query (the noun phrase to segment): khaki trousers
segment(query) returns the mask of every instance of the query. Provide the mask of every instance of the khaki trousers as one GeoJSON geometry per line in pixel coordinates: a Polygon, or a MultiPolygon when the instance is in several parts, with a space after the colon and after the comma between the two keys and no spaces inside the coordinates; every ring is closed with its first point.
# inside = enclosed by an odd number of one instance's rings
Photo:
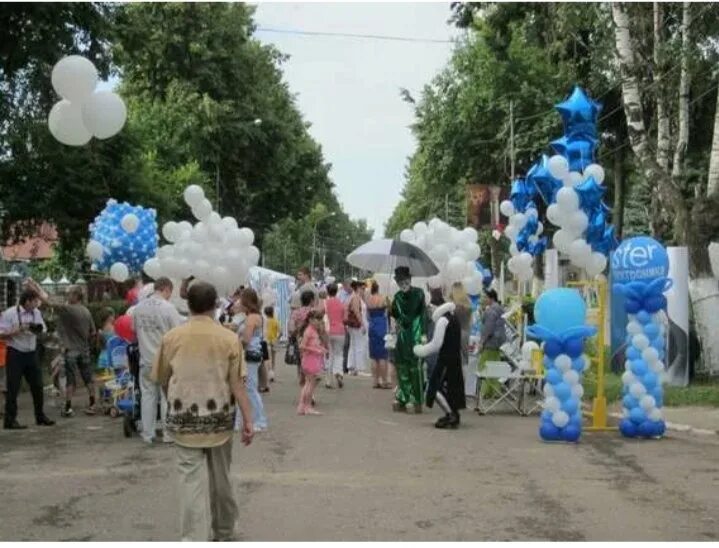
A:
{"type": "Polygon", "coordinates": [[[180,488],[180,507],[181,537],[183,541],[233,540],[235,535],[235,527],[238,516],[238,508],[235,501],[229,474],[232,454],[232,439],[222,445],[209,448],[193,448],[177,445],[176,449],[180,488]],[[208,496],[211,521],[208,520],[208,496]]]}

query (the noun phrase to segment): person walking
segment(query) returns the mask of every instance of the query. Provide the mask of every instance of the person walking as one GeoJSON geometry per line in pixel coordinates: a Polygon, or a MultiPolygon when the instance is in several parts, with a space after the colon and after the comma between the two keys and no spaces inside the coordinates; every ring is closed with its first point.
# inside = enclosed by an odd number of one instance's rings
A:
{"type": "Polygon", "coordinates": [[[450,299],[455,305],[454,315],[460,325],[461,331],[461,339],[460,343],[462,370],[465,381],[465,394],[474,395],[474,392],[469,388],[473,388],[476,382],[476,376],[469,374],[468,368],[469,356],[469,341],[471,332],[472,318],[472,304],[466,291],[461,283],[454,283],[451,290],[450,299]]]}
{"type": "Polygon", "coordinates": [[[296,284],[297,288],[291,297],[290,306],[292,310],[295,310],[302,307],[301,300],[302,294],[307,291],[312,291],[314,299],[318,299],[318,290],[313,284],[309,268],[305,266],[299,268],[296,277],[297,281],[296,284]]]}
{"type": "Polygon", "coordinates": [[[172,329],[163,336],[157,351],[151,378],[162,387],[163,394],[170,404],[167,414],[167,428],[174,438],[176,446],[176,468],[180,486],[179,497],[181,540],[186,541],[228,541],[237,540],[236,528],[238,509],[233,493],[230,471],[232,456],[233,414],[236,402],[243,419],[242,444],[249,445],[253,438],[252,413],[244,385],[246,370],[238,337],[214,320],[217,292],[213,286],[204,282],[196,282],[188,291],[189,321],[172,329]]]}
{"type": "Polygon", "coordinates": [[[322,369],[322,361],[328,350],[322,343],[320,334],[323,328],[323,313],[317,310],[312,310],[308,315],[302,332],[300,345],[301,357],[301,366],[305,377],[305,381],[300,393],[297,411],[298,415],[321,415],[321,413],[313,409],[313,396],[317,381],[322,369]]]}
{"type": "Polygon", "coordinates": [[[280,327],[279,323],[274,313],[274,306],[267,306],[264,310],[266,320],[265,323],[265,339],[267,343],[270,357],[268,374],[270,382],[274,382],[276,361],[277,347],[279,339],[280,327]]]}
{"type": "Polygon", "coordinates": [[[365,337],[366,331],[365,322],[362,312],[361,282],[353,280],[352,284],[353,294],[345,306],[345,317],[344,322],[350,336],[350,346],[348,356],[348,369],[350,374],[354,376],[358,375],[359,371],[364,370],[365,366],[364,361],[366,356],[365,347],[365,337]]]}
{"type": "Polygon", "coordinates": [[[17,400],[23,376],[29,386],[32,394],[36,424],[40,426],[51,426],[56,424],[44,414],[44,399],[42,373],[37,357],[37,336],[47,330],[42,315],[38,309],[40,302],[40,295],[34,289],[26,288],[21,293],[17,305],[5,310],[0,318],[0,336],[7,344],[6,365],[6,389],[4,429],[17,430],[28,428],[17,421],[17,400]]]}
{"type": "Polygon", "coordinates": [[[262,432],[268,430],[268,420],[265,413],[263,401],[259,391],[259,370],[262,363],[262,320],[259,299],[255,290],[247,287],[242,293],[240,301],[240,308],[246,317],[243,328],[238,334],[243,345],[247,372],[247,381],[246,386],[248,395],[253,411],[254,432],[262,432]]]}
{"type": "Polygon", "coordinates": [[[333,283],[327,287],[328,295],[325,305],[329,329],[329,345],[330,357],[326,370],[325,387],[330,388],[333,386],[332,379],[336,380],[338,388],[343,388],[344,383],[343,376],[343,352],[346,330],[343,322],[344,314],[344,308],[343,304],[337,296],[338,290],[337,285],[333,283]]]}
{"type": "Polygon", "coordinates": [[[373,388],[380,388],[387,389],[392,387],[389,383],[387,367],[388,352],[385,346],[385,338],[388,332],[388,304],[386,298],[379,293],[379,284],[373,280],[371,287],[371,294],[367,302],[368,316],[369,352],[372,362],[373,388]]]}
{"type": "Polygon", "coordinates": [[[134,328],[136,334],[140,356],[140,373],[139,378],[141,394],[141,415],[142,429],[141,436],[144,442],[152,444],[156,436],[158,402],[160,402],[160,409],[164,443],[169,443],[173,441],[166,428],[167,403],[158,383],[152,380],[151,376],[153,364],[163,337],[167,332],[183,323],[184,319],[177,310],[169,301],[173,291],[173,284],[167,277],[160,277],[154,281],[154,293],[149,297],[139,302],[132,315],[134,328]]]}
{"type": "Polygon", "coordinates": [[[84,293],[79,286],[71,286],[67,292],[67,304],[50,304],[49,295],[37,284],[33,280],[29,280],[29,286],[39,293],[42,303],[50,306],[57,316],[56,329],[62,349],[66,382],[65,392],[66,400],[64,410],[60,413],[64,417],[72,417],[74,413],[72,406],[72,401],[77,385],[77,377],[81,377],[88,394],[88,406],[85,410],[86,415],[96,415],[96,394],[93,376],[93,367],[91,359],[91,348],[96,335],[96,328],[90,311],[83,304],[84,293]]]}
{"type": "MultiPolygon", "coordinates": [[[[353,294],[352,287],[352,280],[346,278],[342,283],[341,287],[338,292],[338,298],[345,307],[353,294]]],[[[348,359],[350,343],[350,339],[349,330],[345,329],[345,338],[343,348],[343,373],[346,374],[349,372],[348,367],[348,359]]]]}

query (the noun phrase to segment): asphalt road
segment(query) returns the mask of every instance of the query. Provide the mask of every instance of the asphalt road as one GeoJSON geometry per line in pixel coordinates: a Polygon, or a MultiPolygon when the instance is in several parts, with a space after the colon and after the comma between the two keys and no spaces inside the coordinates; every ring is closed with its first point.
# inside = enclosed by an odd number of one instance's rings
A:
{"type": "MultiPolygon", "coordinates": [[[[297,417],[294,412],[296,392],[293,369],[285,366],[265,401],[271,421],[269,432],[258,436],[251,447],[234,446],[233,477],[241,513],[240,540],[358,540],[718,540],[719,532],[719,444],[714,438],[672,434],[660,441],[625,441],[616,434],[586,434],[579,445],[545,444],[537,440],[538,419],[506,415],[480,416],[466,411],[459,431],[437,431],[433,426],[437,411],[415,416],[391,413],[391,391],[373,390],[367,378],[350,378],[344,390],[318,388],[318,408],[326,413],[320,417],[297,417]]],[[[173,447],[146,447],[138,438],[124,439],[120,422],[106,417],[59,418],[57,427],[16,432],[0,431],[0,540],[179,540],[173,447]]],[[[21,402],[21,422],[30,423],[31,404],[26,394],[21,402]]],[[[58,409],[48,406],[48,413],[56,418],[58,409]]]]}

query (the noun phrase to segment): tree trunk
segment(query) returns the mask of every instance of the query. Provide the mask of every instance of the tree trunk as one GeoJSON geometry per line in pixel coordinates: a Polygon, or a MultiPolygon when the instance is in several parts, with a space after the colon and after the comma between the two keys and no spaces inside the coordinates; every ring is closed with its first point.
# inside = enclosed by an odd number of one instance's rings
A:
{"type": "Polygon", "coordinates": [[[715,113],[714,128],[707,183],[707,196],[712,196],[719,195],[719,93],[717,93],[717,103],[715,113]]]}
{"type": "Polygon", "coordinates": [[[662,34],[662,8],[660,3],[654,1],[654,43],[653,47],[654,67],[654,79],[657,90],[656,113],[657,111],[657,162],[662,169],[668,172],[669,166],[670,144],[670,127],[665,84],[664,79],[664,62],[662,34]]]}
{"type": "Polygon", "coordinates": [[[680,74],[679,97],[679,127],[678,138],[675,150],[673,163],[672,176],[677,182],[684,176],[684,161],[688,144],[689,136],[689,50],[690,46],[689,35],[689,28],[691,24],[691,11],[689,2],[683,2],[683,18],[681,27],[682,39],[681,64],[680,74]]]}
{"type": "Polygon", "coordinates": [[[623,149],[619,148],[614,154],[614,167],[613,171],[614,185],[614,199],[612,220],[615,227],[615,232],[618,239],[622,240],[624,217],[624,204],[625,198],[624,194],[625,186],[625,182],[623,160],[623,149]]]}
{"type": "Polygon", "coordinates": [[[644,122],[638,82],[636,75],[636,61],[629,28],[630,22],[625,3],[612,3],[612,13],[615,24],[615,37],[616,55],[620,68],[622,79],[622,96],[630,143],[645,178],[649,182],[655,182],[662,201],[674,220],[674,234],[678,245],[684,245],[687,240],[687,233],[689,229],[689,214],[686,202],[679,189],[675,185],[668,173],[662,169],[656,160],[656,151],[652,149],[644,122]]]}

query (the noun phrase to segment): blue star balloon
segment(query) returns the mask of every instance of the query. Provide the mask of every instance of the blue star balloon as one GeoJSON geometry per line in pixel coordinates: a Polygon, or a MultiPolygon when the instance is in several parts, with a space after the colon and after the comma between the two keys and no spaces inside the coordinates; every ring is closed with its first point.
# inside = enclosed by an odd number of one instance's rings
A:
{"type": "Polygon", "coordinates": [[[527,182],[525,179],[517,179],[512,184],[511,188],[510,199],[514,207],[517,212],[524,212],[528,205],[532,200],[536,194],[535,187],[527,182]]]}
{"type": "Polygon", "coordinates": [[[579,196],[580,206],[585,212],[592,211],[600,208],[601,201],[606,191],[605,187],[597,183],[593,177],[589,177],[584,181],[575,186],[574,189],[579,196]]]}
{"type": "Polygon", "coordinates": [[[568,159],[570,171],[582,172],[586,167],[594,162],[594,154],[597,144],[596,140],[592,140],[564,136],[551,142],[552,146],[557,153],[568,159]]]}
{"type": "MultiPolygon", "coordinates": [[[[602,107],[600,103],[589,98],[583,90],[583,89],[576,85],[569,97],[564,101],[554,106],[562,117],[565,127],[565,134],[572,134],[577,125],[583,126],[587,124],[596,125],[598,115],[601,111],[602,107]]],[[[596,134],[596,128],[591,134],[596,134]]]]}
{"type": "Polygon", "coordinates": [[[541,158],[531,167],[527,174],[526,179],[529,183],[534,184],[539,195],[547,205],[556,202],[556,192],[563,186],[561,181],[553,177],[549,171],[547,166],[549,158],[545,153],[541,158]]]}

